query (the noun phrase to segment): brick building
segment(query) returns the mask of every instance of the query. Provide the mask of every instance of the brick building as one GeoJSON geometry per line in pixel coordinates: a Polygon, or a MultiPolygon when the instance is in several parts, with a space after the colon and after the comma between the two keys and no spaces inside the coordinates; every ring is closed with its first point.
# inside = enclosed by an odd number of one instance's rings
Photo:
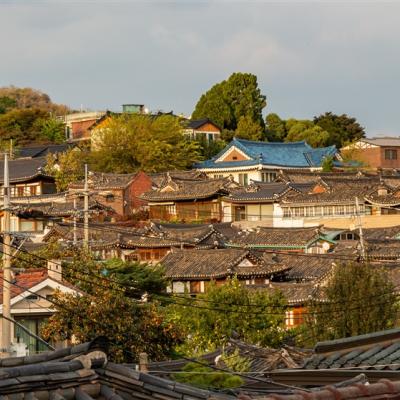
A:
{"type": "Polygon", "coordinates": [[[356,160],[361,162],[366,166],[374,168],[400,168],[400,137],[382,137],[380,138],[364,138],[351,145],[342,148],[343,153],[349,153],[350,156],[356,160]]]}
{"type": "MultiPolygon", "coordinates": [[[[88,179],[89,189],[94,192],[92,196],[93,199],[110,207],[121,217],[128,217],[148,203],[138,197],[152,188],[152,182],[150,177],[143,172],[128,174],[118,174],[90,172],[88,179]]],[[[84,185],[83,181],[69,185],[69,195],[83,190],[84,185]]]]}

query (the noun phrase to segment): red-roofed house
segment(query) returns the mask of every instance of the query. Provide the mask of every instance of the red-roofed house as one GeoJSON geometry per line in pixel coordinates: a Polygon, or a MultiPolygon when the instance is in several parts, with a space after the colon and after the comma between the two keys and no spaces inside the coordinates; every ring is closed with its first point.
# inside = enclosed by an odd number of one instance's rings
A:
{"type": "MultiPolygon", "coordinates": [[[[11,287],[11,317],[24,326],[31,332],[37,336],[40,332],[40,328],[44,321],[55,312],[52,308],[51,299],[57,289],[64,293],[79,293],[79,290],[66,281],[62,280],[61,273],[61,266],[55,262],[49,262],[48,269],[44,268],[30,269],[14,274],[11,287]]],[[[13,343],[17,343],[22,341],[26,344],[29,354],[40,352],[48,349],[36,339],[25,332],[19,327],[11,323],[11,335],[13,343]]],[[[1,283],[0,286],[0,314],[2,314],[3,294],[2,280],[3,274],[1,271],[0,276],[1,283]]]]}

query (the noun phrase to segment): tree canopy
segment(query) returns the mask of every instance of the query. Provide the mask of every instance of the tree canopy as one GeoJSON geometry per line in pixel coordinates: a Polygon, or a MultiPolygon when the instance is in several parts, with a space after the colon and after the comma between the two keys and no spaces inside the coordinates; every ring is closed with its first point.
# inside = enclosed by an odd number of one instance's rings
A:
{"type": "Polygon", "coordinates": [[[375,266],[358,263],[350,263],[337,266],[331,279],[323,292],[326,301],[321,302],[318,297],[312,300],[308,309],[309,314],[306,320],[306,336],[312,337],[313,341],[330,340],[368,333],[393,328],[399,307],[393,284],[385,269],[375,266]]]}
{"type": "Polygon", "coordinates": [[[47,161],[45,169],[48,174],[54,177],[58,192],[67,190],[69,184],[75,182],[82,180],[84,177],[84,166],[87,156],[84,150],[77,148],[72,148],[62,153],[52,154],[50,153],[47,157],[47,161]]]}
{"type": "Polygon", "coordinates": [[[170,322],[178,327],[182,331],[186,338],[185,342],[180,349],[188,354],[208,352],[223,345],[234,335],[247,342],[264,346],[275,346],[283,340],[285,334],[284,327],[286,301],[280,292],[270,294],[265,291],[251,291],[241,284],[237,279],[233,278],[221,286],[211,283],[206,293],[196,296],[196,308],[189,306],[193,303],[191,298],[179,298],[179,305],[170,305],[168,313],[170,322]],[[249,308],[249,304],[256,305],[249,308]]]}
{"type": "Polygon", "coordinates": [[[325,131],[329,133],[328,146],[333,144],[340,148],[365,136],[365,129],[357,122],[355,118],[347,116],[346,114],[336,115],[330,112],[327,112],[314,118],[314,123],[319,126],[325,131]]]}
{"type": "Polygon", "coordinates": [[[128,173],[140,170],[147,172],[156,172],[174,169],[186,169],[201,159],[199,142],[188,140],[182,133],[182,127],[180,121],[175,116],[166,115],[155,117],[133,114],[125,114],[110,118],[107,126],[96,131],[93,141],[93,149],[90,160],[92,169],[104,172],[128,173]]]}
{"type": "MultiPolygon", "coordinates": [[[[90,341],[98,336],[107,336],[111,343],[110,357],[113,361],[122,362],[130,362],[137,361],[140,352],[146,352],[152,360],[162,359],[171,353],[173,346],[181,339],[173,326],[165,321],[155,302],[150,303],[142,302],[128,295],[123,286],[123,282],[139,289],[137,295],[140,299],[140,286],[144,276],[146,281],[145,286],[151,281],[151,272],[145,270],[150,266],[137,264],[129,274],[130,278],[120,283],[121,274],[125,275],[125,271],[119,271],[115,264],[111,268],[113,272],[104,277],[104,270],[107,270],[107,263],[97,263],[82,254],[66,270],[67,279],[85,292],[75,295],[56,292],[53,299],[56,311],[49,319],[41,331],[41,335],[48,340],[64,340],[73,337],[80,342],[90,341]]],[[[159,281],[159,273],[153,268],[154,284],[159,281]]],[[[120,268],[130,268],[121,264],[120,268]]]]}
{"type": "Polygon", "coordinates": [[[199,98],[192,116],[193,119],[208,118],[212,120],[224,130],[235,131],[238,127],[240,119],[244,117],[256,124],[262,129],[264,128],[264,123],[262,115],[262,111],[266,105],[266,97],[261,92],[255,75],[248,73],[233,73],[228,79],[216,84],[199,98]]]}

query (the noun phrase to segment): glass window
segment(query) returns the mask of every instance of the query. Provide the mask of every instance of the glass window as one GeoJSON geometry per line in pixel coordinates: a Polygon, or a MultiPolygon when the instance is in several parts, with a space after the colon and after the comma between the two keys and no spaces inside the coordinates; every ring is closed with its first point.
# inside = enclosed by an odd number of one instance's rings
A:
{"type": "Polygon", "coordinates": [[[35,227],[35,221],[27,220],[20,220],[20,230],[26,232],[32,232],[36,230],[35,227]]]}
{"type": "Polygon", "coordinates": [[[397,160],[397,150],[393,149],[385,149],[385,159],[388,160],[397,160]]]}
{"type": "Polygon", "coordinates": [[[239,174],[239,183],[244,186],[247,186],[248,184],[248,174],[246,173],[242,173],[244,174],[239,174]]]}
{"type": "MultiPolygon", "coordinates": [[[[33,354],[44,351],[48,350],[48,348],[34,337],[23,330],[19,326],[15,325],[14,335],[17,342],[22,342],[26,344],[29,352],[29,354],[33,354]]],[[[44,318],[20,318],[16,317],[17,322],[18,322],[30,331],[33,335],[40,335],[40,330],[46,319],[44,318]]]]}
{"type": "Polygon", "coordinates": [[[30,195],[32,195],[32,196],[37,194],[37,186],[30,186],[30,195]]]}

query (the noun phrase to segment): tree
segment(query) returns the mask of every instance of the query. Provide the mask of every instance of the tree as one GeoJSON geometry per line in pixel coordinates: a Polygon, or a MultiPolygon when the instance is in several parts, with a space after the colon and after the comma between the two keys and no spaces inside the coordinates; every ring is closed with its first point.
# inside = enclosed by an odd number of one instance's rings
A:
{"type": "Polygon", "coordinates": [[[350,263],[336,266],[333,275],[323,293],[325,301],[321,302],[318,297],[312,300],[308,308],[309,315],[306,320],[306,329],[305,336],[310,336],[314,341],[329,340],[363,334],[393,328],[399,307],[393,284],[386,270],[379,267],[366,264],[350,263]]]}
{"type": "Polygon", "coordinates": [[[325,131],[329,133],[329,139],[327,143],[329,145],[335,145],[340,148],[365,136],[365,129],[357,122],[355,118],[350,117],[345,114],[339,115],[334,114],[331,112],[327,112],[318,116],[314,117],[314,123],[319,126],[325,131]]]}
{"type": "Polygon", "coordinates": [[[263,140],[265,135],[262,127],[258,123],[253,121],[250,116],[242,116],[239,120],[235,133],[235,137],[246,139],[250,140],[259,141],[263,140]]]}
{"type": "Polygon", "coordinates": [[[45,169],[46,173],[54,177],[58,192],[67,190],[69,184],[75,182],[82,180],[84,177],[84,164],[86,159],[86,155],[84,151],[78,148],[72,148],[63,153],[51,154],[47,155],[47,161],[45,169]]]}
{"type": "Polygon", "coordinates": [[[20,144],[24,145],[30,143],[43,140],[42,135],[42,129],[43,121],[49,118],[48,112],[40,109],[35,109],[14,109],[4,114],[0,114],[0,138],[3,140],[8,140],[13,139],[16,145],[20,144]]]}
{"type": "MultiPolygon", "coordinates": [[[[110,356],[111,360],[118,362],[130,362],[137,361],[140,352],[146,352],[152,360],[159,360],[169,355],[179,339],[179,335],[172,325],[166,322],[160,312],[156,303],[150,303],[142,302],[127,296],[123,286],[103,277],[104,265],[95,262],[90,258],[80,255],[80,260],[70,265],[68,269],[69,279],[86,293],[76,295],[57,292],[53,299],[56,311],[49,319],[41,331],[41,335],[47,340],[64,340],[74,338],[80,342],[90,341],[98,336],[105,336],[111,341],[110,356]]],[[[130,285],[139,287],[139,283],[135,281],[129,281],[130,285]]],[[[119,274],[112,274],[113,281],[117,281],[119,274]]],[[[140,266],[144,269],[148,266],[140,266]]]]}
{"type": "Polygon", "coordinates": [[[14,104],[9,108],[24,109],[33,109],[37,108],[47,112],[51,112],[56,115],[63,115],[69,111],[68,107],[64,105],[56,104],[51,101],[50,96],[38,90],[30,88],[20,88],[13,86],[6,87],[0,87],[0,99],[5,97],[12,100],[14,104]]]}
{"type": "Polygon", "coordinates": [[[277,142],[283,142],[287,134],[285,123],[285,121],[280,118],[276,113],[271,113],[266,116],[266,137],[268,141],[277,142]]]}
{"type": "Polygon", "coordinates": [[[11,98],[6,96],[2,96],[1,98],[0,96],[0,114],[4,114],[11,109],[16,107],[16,102],[15,100],[11,98]]]}
{"type": "Polygon", "coordinates": [[[227,373],[227,372],[215,370],[207,366],[192,362],[185,365],[182,369],[182,371],[173,375],[174,380],[194,386],[203,389],[207,389],[211,388],[216,389],[220,389],[237,388],[244,384],[243,378],[227,373]]]}
{"type": "Polygon", "coordinates": [[[288,142],[302,141],[303,140],[313,147],[325,147],[329,139],[329,134],[320,127],[314,125],[313,121],[303,120],[297,120],[291,119],[286,122],[286,127],[288,132],[285,141],[288,142]]]}
{"type": "Polygon", "coordinates": [[[128,173],[140,170],[147,172],[157,172],[175,169],[186,169],[201,159],[199,142],[187,139],[182,133],[182,127],[179,120],[175,116],[166,115],[155,117],[145,115],[125,114],[118,117],[112,117],[107,126],[97,133],[94,139],[94,149],[91,154],[91,161],[93,169],[105,172],[128,173]]]}
{"type": "Polygon", "coordinates": [[[265,291],[250,291],[234,277],[221,286],[211,283],[206,293],[197,296],[196,308],[190,306],[192,302],[191,298],[179,298],[180,305],[170,305],[168,313],[170,322],[175,325],[187,338],[181,350],[189,354],[211,351],[218,347],[223,345],[231,338],[234,333],[243,341],[264,346],[275,346],[281,342],[285,334],[284,326],[286,301],[280,291],[270,295],[265,291]],[[250,304],[254,304],[257,306],[246,307],[250,304]]]}
{"type": "Polygon", "coordinates": [[[236,126],[232,112],[230,107],[224,96],[223,88],[227,81],[224,81],[215,85],[209,90],[201,96],[192,114],[192,119],[208,118],[218,125],[222,130],[227,129],[235,129],[236,126]]]}
{"type": "Polygon", "coordinates": [[[322,163],[322,172],[330,172],[333,170],[334,164],[334,160],[332,156],[325,156],[322,163]]]}
{"type": "Polygon", "coordinates": [[[266,104],[266,97],[262,95],[258,85],[257,78],[255,75],[247,73],[233,73],[229,78],[215,85],[209,90],[201,96],[192,115],[192,119],[208,118],[212,120],[224,130],[232,131],[236,130],[241,117],[247,117],[262,128],[264,127],[262,115],[262,111],[266,104]]]}
{"type": "Polygon", "coordinates": [[[63,122],[58,120],[54,118],[43,119],[40,123],[41,129],[41,135],[43,139],[55,143],[61,143],[65,141],[65,127],[63,122]]]}

